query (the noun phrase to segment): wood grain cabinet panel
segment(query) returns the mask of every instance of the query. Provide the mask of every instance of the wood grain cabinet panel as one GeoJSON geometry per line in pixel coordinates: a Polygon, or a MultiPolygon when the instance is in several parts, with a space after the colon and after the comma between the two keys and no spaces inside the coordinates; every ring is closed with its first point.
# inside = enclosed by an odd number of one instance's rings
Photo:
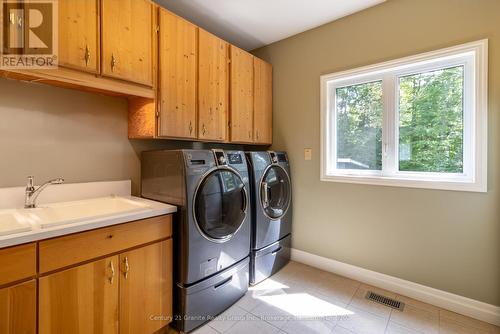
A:
{"type": "Polygon", "coordinates": [[[159,69],[160,73],[160,88],[159,93],[160,101],[159,105],[160,109],[158,137],[196,138],[196,90],[197,68],[197,27],[181,18],[165,10],[160,9],[159,57],[160,63],[159,69]]]}
{"type": "Polygon", "coordinates": [[[43,277],[39,278],[39,334],[109,334],[118,333],[119,288],[118,271],[118,256],[114,256],[43,277]]]}
{"type": "Polygon", "coordinates": [[[35,242],[23,245],[0,249],[0,286],[36,276],[36,259],[37,261],[36,246],[35,242]]]}
{"type": "Polygon", "coordinates": [[[99,33],[98,10],[98,4],[97,0],[58,0],[59,26],[58,32],[59,38],[59,65],[93,73],[99,73],[99,33]]]}
{"type": "Polygon", "coordinates": [[[253,56],[247,52],[231,45],[231,95],[230,118],[231,125],[230,132],[230,138],[231,142],[248,143],[253,143],[253,105],[254,101],[253,84],[253,56]]]}
{"type": "Polygon", "coordinates": [[[120,281],[120,334],[154,333],[169,323],[167,318],[172,316],[172,239],[164,241],[147,246],[121,254],[120,259],[121,270],[120,281]]]}
{"type": "Polygon", "coordinates": [[[141,84],[149,86],[153,86],[153,29],[154,15],[155,11],[152,3],[146,0],[101,0],[102,58],[102,74],[111,77],[141,84]]]}
{"type": "Polygon", "coordinates": [[[198,115],[199,119],[198,124],[198,138],[203,140],[218,141],[223,141],[227,140],[228,118],[229,82],[229,44],[221,39],[201,29],[199,31],[199,71],[198,94],[198,106],[199,110],[198,115]]]}
{"type": "Polygon", "coordinates": [[[257,144],[272,144],[272,112],[273,108],[272,103],[272,66],[259,58],[254,58],[254,142],[257,144]]]}
{"type": "Polygon", "coordinates": [[[36,334],[36,318],[37,302],[36,281],[32,280],[27,282],[9,287],[0,289],[0,334],[36,334]]]}
{"type": "Polygon", "coordinates": [[[70,235],[42,241],[39,244],[39,269],[40,273],[45,273],[87,261],[148,243],[168,238],[172,236],[172,215],[165,215],[141,220],[70,235]]]}

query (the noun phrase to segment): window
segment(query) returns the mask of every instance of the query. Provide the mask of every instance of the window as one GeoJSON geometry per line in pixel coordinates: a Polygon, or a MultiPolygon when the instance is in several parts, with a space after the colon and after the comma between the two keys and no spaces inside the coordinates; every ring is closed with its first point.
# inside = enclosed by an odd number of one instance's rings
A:
{"type": "Polygon", "coordinates": [[[452,190],[475,191],[486,192],[487,185],[487,40],[475,42],[384,63],[338,73],[323,75],[321,79],[321,128],[321,180],[332,181],[452,190]]]}

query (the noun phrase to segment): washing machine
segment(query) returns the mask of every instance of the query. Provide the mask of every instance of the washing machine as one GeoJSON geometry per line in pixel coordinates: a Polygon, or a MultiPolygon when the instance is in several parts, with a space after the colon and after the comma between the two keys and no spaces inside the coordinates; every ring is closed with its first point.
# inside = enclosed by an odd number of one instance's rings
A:
{"type": "Polygon", "coordinates": [[[248,288],[249,280],[249,259],[251,224],[250,192],[249,175],[244,152],[240,151],[206,150],[164,150],[142,152],[142,197],[179,206],[174,223],[174,325],[182,332],[188,332],[201,325],[226,309],[244,295],[248,288]]]}
{"type": "Polygon", "coordinates": [[[246,156],[249,164],[252,202],[252,227],[250,261],[250,284],[256,284],[275,273],[289,262],[291,245],[292,203],[292,190],[289,161],[286,152],[267,151],[262,152],[247,152],[246,156]]]}

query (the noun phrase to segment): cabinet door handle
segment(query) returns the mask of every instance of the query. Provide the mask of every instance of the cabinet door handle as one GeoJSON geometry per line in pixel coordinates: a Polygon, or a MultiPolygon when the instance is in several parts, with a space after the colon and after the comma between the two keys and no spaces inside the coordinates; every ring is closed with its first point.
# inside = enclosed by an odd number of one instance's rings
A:
{"type": "Polygon", "coordinates": [[[204,123],[202,126],[202,134],[205,135],[206,133],[206,128],[204,123]]]}
{"type": "Polygon", "coordinates": [[[192,133],[193,129],[192,125],[192,121],[190,121],[189,126],[189,130],[190,136],[192,133]]]}
{"type": "Polygon", "coordinates": [[[251,138],[252,136],[252,132],[250,129],[248,132],[248,138],[251,138]]]}
{"type": "Polygon", "coordinates": [[[86,45],[85,49],[85,53],[84,58],[86,66],[88,66],[89,63],[91,58],[90,49],[89,50],[88,45],[86,45]]]}
{"type": "Polygon", "coordinates": [[[256,139],[259,140],[259,131],[257,128],[256,133],[256,139]]]}
{"type": "Polygon", "coordinates": [[[115,54],[112,54],[111,59],[111,70],[114,71],[117,61],[114,55],[115,54]]]}
{"type": "Polygon", "coordinates": [[[128,274],[130,270],[130,266],[129,264],[128,257],[125,257],[124,260],[124,278],[126,279],[128,278],[128,274]]]}
{"type": "Polygon", "coordinates": [[[112,259],[110,262],[109,268],[110,266],[111,276],[109,278],[109,283],[112,284],[113,284],[114,281],[115,271],[114,265],[112,259]]]}

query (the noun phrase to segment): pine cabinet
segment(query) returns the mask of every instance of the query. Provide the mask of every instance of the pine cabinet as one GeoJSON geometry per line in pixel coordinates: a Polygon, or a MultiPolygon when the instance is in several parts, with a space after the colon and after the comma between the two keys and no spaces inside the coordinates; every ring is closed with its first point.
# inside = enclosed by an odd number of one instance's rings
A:
{"type": "Polygon", "coordinates": [[[36,280],[31,280],[26,282],[12,286],[0,289],[0,333],[5,334],[36,334],[36,313],[37,305],[36,280]]]}
{"type": "Polygon", "coordinates": [[[59,24],[58,34],[59,36],[59,65],[62,66],[88,72],[95,73],[99,73],[99,32],[98,9],[98,0],[59,0],[58,4],[59,24]]]}
{"type": "Polygon", "coordinates": [[[254,72],[253,65],[254,57],[249,53],[234,46],[231,46],[231,81],[230,130],[230,138],[231,142],[246,143],[253,143],[253,129],[254,97],[253,76],[254,72]]]}
{"type": "Polygon", "coordinates": [[[39,279],[39,334],[64,334],[68,333],[83,334],[107,334],[118,333],[119,288],[118,281],[118,256],[108,258],[93,262],[46,276],[39,279]]]}
{"type": "Polygon", "coordinates": [[[118,255],[79,266],[40,278],[39,334],[64,334],[68,333],[83,334],[116,334],[154,333],[168,324],[168,318],[172,313],[172,240],[166,240],[122,253],[118,255]],[[151,317],[158,316],[158,320],[151,317]]]}
{"type": "Polygon", "coordinates": [[[126,97],[129,102],[129,138],[165,138],[214,142],[268,145],[272,143],[272,69],[270,65],[259,59],[147,0],[59,0],[58,18],[59,22],[59,68],[50,70],[0,70],[1,77],[44,83],[57,86],[126,97]]]}
{"type": "Polygon", "coordinates": [[[154,7],[152,3],[146,0],[101,0],[102,72],[103,75],[149,86],[153,86],[153,33],[154,7]]]}
{"type": "Polygon", "coordinates": [[[159,330],[168,324],[166,317],[172,315],[172,260],[172,240],[167,240],[121,254],[120,259],[121,271],[120,280],[120,334],[153,333],[159,330]]]}
{"type": "Polygon", "coordinates": [[[197,27],[165,10],[160,9],[159,52],[159,116],[158,137],[196,138],[196,110],[197,58],[197,27]]]}
{"type": "Polygon", "coordinates": [[[259,58],[254,58],[254,139],[255,144],[272,144],[272,84],[272,66],[259,58]]]}
{"type": "Polygon", "coordinates": [[[201,29],[199,31],[199,64],[198,105],[199,110],[198,129],[198,138],[203,140],[214,141],[227,141],[229,96],[229,44],[221,39],[201,29]]]}
{"type": "Polygon", "coordinates": [[[0,249],[0,333],[6,334],[153,334],[163,330],[172,318],[173,265],[172,238],[172,215],[164,215],[43,240],[28,244],[0,249]]]}

